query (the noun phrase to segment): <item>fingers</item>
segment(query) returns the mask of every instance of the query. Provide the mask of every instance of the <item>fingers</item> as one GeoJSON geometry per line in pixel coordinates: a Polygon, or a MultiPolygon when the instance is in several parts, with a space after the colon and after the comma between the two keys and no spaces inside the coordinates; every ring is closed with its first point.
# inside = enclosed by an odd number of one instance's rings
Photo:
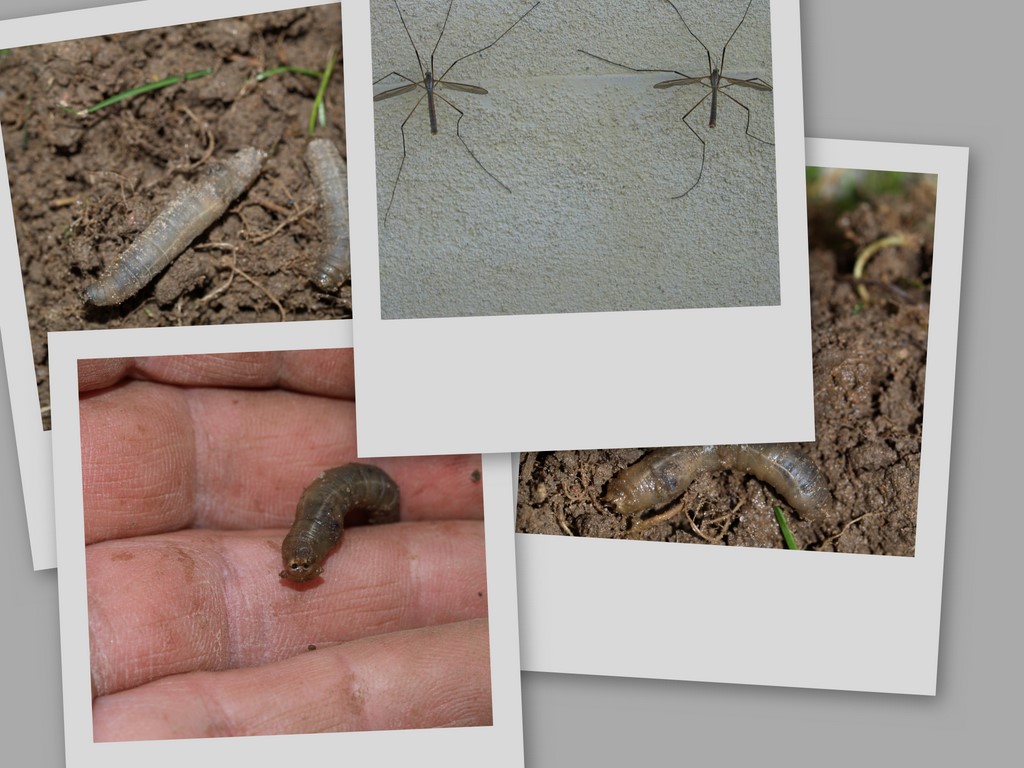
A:
{"type": "Polygon", "coordinates": [[[354,379],[351,349],[333,349],[250,353],[213,354],[84,360],[79,361],[79,391],[86,392],[109,387],[126,378],[135,378],[182,386],[255,388],[278,388],[305,393],[352,400],[354,396],[354,379]]]}
{"type": "Polygon", "coordinates": [[[94,702],[94,740],[99,741],[158,739],[491,725],[492,715],[487,621],[482,619],[370,638],[301,654],[287,660],[257,668],[211,673],[193,673],[165,679],[122,693],[101,697],[94,702]]]}
{"type": "MultiPolygon", "coordinates": [[[[80,407],[86,543],[130,536],[140,536],[193,526],[236,529],[289,526],[302,491],[322,470],[356,460],[354,403],[284,391],[184,388],[130,380],[124,384],[84,398],[80,407]]],[[[482,489],[479,476],[480,460],[478,456],[372,460],[394,478],[402,492],[402,519],[482,518],[482,489]]]]}
{"type": "Polygon", "coordinates": [[[369,526],[347,531],[340,546],[328,557],[322,578],[298,587],[280,580],[282,530],[235,533],[194,530],[88,546],[87,568],[91,662],[94,692],[101,696],[181,673],[257,666],[303,653],[309,644],[334,643],[421,627],[487,616],[483,524],[474,520],[369,526]]]}

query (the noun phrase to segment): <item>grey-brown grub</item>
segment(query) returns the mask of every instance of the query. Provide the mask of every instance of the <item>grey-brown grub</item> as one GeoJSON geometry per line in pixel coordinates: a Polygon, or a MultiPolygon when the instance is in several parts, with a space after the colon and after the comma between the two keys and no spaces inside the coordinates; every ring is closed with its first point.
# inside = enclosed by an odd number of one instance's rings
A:
{"type": "Polygon", "coordinates": [[[400,495],[398,486],[383,470],[371,465],[351,463],[324,471],[305,489],[298,502],[295,520],[282,544],[282,557],[285,568],[278,574],[281,578],[297,583],[310,581],[323,573],[323,562],[329,553],[342,539],[345,517],[352,512],[364,512],[370,524],[398,522],[400,510],[400,495]]]}
{"type": "Polygon", "coordinates": [[[101,307],[120,304],[144,288],[200,235],[222,216],[230,204],[242,194],[256,179],[267,156],[264,151],[247,146],[224,163],[211,166],[199,181],[183,191],[165,208],[133,243],[106,271],[100,279],[85,288],[84,297],[87,302],[101,307]]]}
{"type": "Polygon", "coordinates": [[[634,464],[622,470],[610,480],[602,498],[605,504],[617,514],[631,516],[666,505],[683,495],[699,473],[729,469],[747,473],[772,486],[782,495],[801,518],[813,522],[824,522],[833,511],[833,498],[824,478],[816,465],[795,446],[784,444],[744,444],[738,445],[677,447],[656,449],[634,464]]]}
{"type": "Polygon", "coordinates": [[[335,143],[327,139],[313,139],[307,146],[304,159],[313,179],[319,199],[326,233],[324,248],[316,263],[312,279],[321,290],[332,291],[346,282],[350,275],[349,213],[346,165],[335,143]]]}

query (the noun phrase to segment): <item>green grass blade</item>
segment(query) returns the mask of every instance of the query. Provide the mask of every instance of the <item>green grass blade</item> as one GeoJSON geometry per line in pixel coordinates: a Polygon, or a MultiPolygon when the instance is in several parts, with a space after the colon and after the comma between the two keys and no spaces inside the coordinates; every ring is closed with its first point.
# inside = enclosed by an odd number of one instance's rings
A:
{"type": "Polygon", "coordinates": [[[209,68],[179,75],[175,75],[122,92],[89,107],[79,112],[80,115],[87,115],[117,103],[145,93],[164,88],[183,82],[207,76],[213,73],[213,69],[209,68]]]}
{"type": "Polygon", "coordinates": [[[281,66],[258,73],[255,79],[259,82],[280,74],[289,73],[298,74],[313,77],[319,79],[323,77],[323,72],[295,66],[281,66]]]}
{"type": "Polygon", "coordinates": [[[314,100],[310,115],[308,129],[308,135],[313,137],[317,121],[318,115],[322,114],[321,110],[326,89],[331,77],[337,57],[336,49],[332,48],[329,53],[327,64],[321,78],[320,84],[314,100]]]}
{"type": "Polygon", "coordinates": [[[788,549],[793,550],[800,549],[790,531],[786,522],[782,507],[778,506],[773,506],[774,513],[783,535],[788,549]]]}

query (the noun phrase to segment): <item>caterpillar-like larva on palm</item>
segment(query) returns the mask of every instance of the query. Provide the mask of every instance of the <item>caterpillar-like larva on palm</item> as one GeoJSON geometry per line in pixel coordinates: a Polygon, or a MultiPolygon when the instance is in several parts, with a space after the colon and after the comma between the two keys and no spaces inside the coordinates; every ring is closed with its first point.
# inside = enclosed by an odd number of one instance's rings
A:
{"type": "Polygon", "coordinates": [[[100,307],[119,304],[138,292],[175,259],[194,240],[222,216],[230,204],[250,186],[258,175],[267,156],[262,150],[250,147],[241,150],[224,163],[212,166],[199,181],[181,192],[156,218],[104,274],[101,278],[85,288],[85,300],[100,307]]]}
{"type": "Polygon", "coordinates": [[[636,463],[622,470],[610,480],[602,498],[614,512],[624,515],[633,515],[665,505],[682,495],[699,473],[727,469],[745,472],[771,485],[782,495],[801,518],[814,522],[823,522],[833,509],[833,498],[819,469],[807,456],[794,446],[785,444],[747,444],[734,445],[663,448],[652,451],[636,463]]]}
{"type": "Polygon", "coordinates": [[[400,496],[398,486],[383,470],[371,465],[352,463],[322,472],[314,482],[304,490],[297,507],[295,520],[282,545],[282,558],[285,567],[278,576],[293,582],[307,582],[322,573],[325,556],[341,541],[346,514],[357,510],[365,512],[369,523],[383,523],[396,522],[399,517],[400,496]]]}
{"type": "Polygon", "coordinates": [[[349,212],[346,165],[334,143],[326,139],[315,139],[309,142],[305,154],[305,162],[312,176],[320,201],[326,232],[326,240],[324,249],[317,261],[312,280],[323,290],[330,291],[342,285],[350,276],[349,212]]]}

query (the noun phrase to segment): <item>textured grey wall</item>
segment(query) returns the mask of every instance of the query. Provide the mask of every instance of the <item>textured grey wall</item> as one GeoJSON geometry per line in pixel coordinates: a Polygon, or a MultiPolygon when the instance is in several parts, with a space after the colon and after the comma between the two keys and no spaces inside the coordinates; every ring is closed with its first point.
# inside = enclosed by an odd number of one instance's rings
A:
{"type": "MultiPolygon", "coordinates": [[[[674,200],[699,178],[702,151],[700,142],[680,121],[708,90],[698,84],[656,91],[652,86],[672,74],[634,73],[577,52],[579,48],[632,67],[678,70],[693,77],[708,74],[708,56],[665,0],[594,3],[583,0],[545,0],[493,48],[458,63],[447,77],[487,88],[487,96],[437,89],[465,112],[459,131],[484,168],[512,190],[507,192],[479,166],[454,133],[458,112],[438,102],[439,134],[431,137],[425,99],[405,126],[405,162],[397,188],[393,187],[403,155],[400,128],[423,89],[380,101],[375,106],[379,217],[382,221],[394,188],[394,199],[380,242],[382,314],[389,318],[778,305],[779,301],[778,243],[774,148],[746,136],[746,112],[729,99],[720,98],[718,128],[708,128],[710,97],[688,119],[708,145],[701,183],[682,199],[674,200]]],[[[489,43],[532,5],[531,0],[456,0],[435,58],[439,75],[452,61],[489,43]]],[[[727,49],[726,72],[772,81],[768,0],[757,0],[727,49]]],[[[416,58],[392,0],[372,0],[374,78],[394,71],[419,80],[416,58]]],[[[691,29],[711,48],[713,64],[746,10],[747,1],[676,0],[691,29]]],[[[448,7],[447,0],[401,3],[400,7],[426,69],[448,7]]],[[[772,141],[774,135],[772,93],[736,87],[729,90],[751,110],[751,134],[772,141]]],[[[392,76],[376,87],[378,93],[404,81],[392,76]]]]}

